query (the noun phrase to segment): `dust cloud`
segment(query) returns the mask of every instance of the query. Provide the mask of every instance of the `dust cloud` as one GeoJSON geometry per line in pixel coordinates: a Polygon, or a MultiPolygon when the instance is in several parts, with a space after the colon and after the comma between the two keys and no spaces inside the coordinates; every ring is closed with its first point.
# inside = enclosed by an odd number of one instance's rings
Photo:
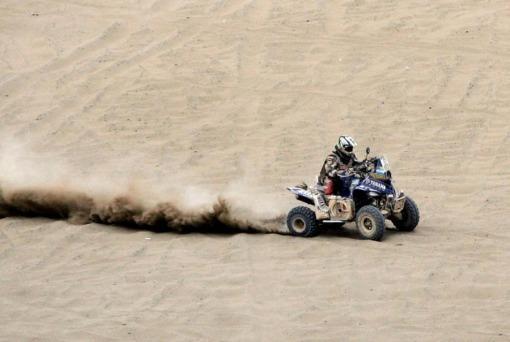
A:
{"type": "Polygon", "coordinates": [[[156,231],[233,233],[242,232],[287,233],[284,223],[284,212],[278,209],[270,210],[258,210],[261,206],[274,207],[266,198],[262,200],[256,196],[242,196],[226,189],[225,194],[212,194],[202,189],[176,187],[171,191],[164,194],[149,191],[151,187],[146,184],[142,186],[132,179],[128,181],[114,176],[108,176],[108,171],[103,168],[101,175],[84,177],[67,165],[53,161],[44,163],[38,162],[38,156],[18,145],[7,148],[4,143],[0,149],[0,217],[18,216],[31,217],[44,217],[67,220],[74,224],[102,223],[156,231]]]}

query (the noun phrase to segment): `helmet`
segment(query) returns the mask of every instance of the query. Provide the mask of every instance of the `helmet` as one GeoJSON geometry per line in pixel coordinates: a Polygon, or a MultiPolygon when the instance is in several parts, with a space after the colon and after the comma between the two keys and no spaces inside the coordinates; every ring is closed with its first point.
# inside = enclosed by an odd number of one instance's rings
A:
{"type": "Polygon", "coordinates": [[[357,144],[353,138],[349,136],[340,136],[338,142],[336,146],[337,151],[344,155],[349,156],[353,155],[353,151],[355,146],[357,146],[357,144]]]}

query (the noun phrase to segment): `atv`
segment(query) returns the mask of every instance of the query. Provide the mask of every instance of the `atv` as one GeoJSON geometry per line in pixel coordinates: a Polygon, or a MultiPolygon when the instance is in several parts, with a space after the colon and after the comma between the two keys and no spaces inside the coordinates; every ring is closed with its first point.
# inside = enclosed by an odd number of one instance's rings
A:
{"type": "Polygon", "coordinates": [[[419,211],[415,202],[407,195],[397,189],[393,181],[388,161],[385,157],[374,157],[369,159],[370,148],[366,147],[366,158],[355,168],[349,170],[341,180],[335,180],[335,189],[337,189],[333,195],[324,195],[324,187],[318,184],[310,187],[305,184],[286,188],[299,200],[313,206],[313,210],[308,207],[300,206],[293,208],[287,216],[287,225],[291,235],[306,237],[311,237],[319,234],[319,227],[324,224],[336,224],[340,226],[347,222],[356,222],[357,229],[364,238],[379,241],[383,238],[385,230],[385,220],[389,218],[398,231],[413,231],[419,223],[419,211]]]}

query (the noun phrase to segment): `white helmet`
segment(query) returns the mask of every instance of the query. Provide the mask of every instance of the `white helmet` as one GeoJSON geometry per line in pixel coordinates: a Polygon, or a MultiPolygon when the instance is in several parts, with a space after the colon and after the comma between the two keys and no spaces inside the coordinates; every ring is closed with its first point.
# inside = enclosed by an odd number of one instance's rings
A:
{"type": "Polygon", "coordinates": [[[341,153],[345,155],[350,156],[353,154],[354,147],[358,145],[357,144],[353,138],[349,136],[340,136],[338,142],[336,146],[336,149],[341,153]]]}

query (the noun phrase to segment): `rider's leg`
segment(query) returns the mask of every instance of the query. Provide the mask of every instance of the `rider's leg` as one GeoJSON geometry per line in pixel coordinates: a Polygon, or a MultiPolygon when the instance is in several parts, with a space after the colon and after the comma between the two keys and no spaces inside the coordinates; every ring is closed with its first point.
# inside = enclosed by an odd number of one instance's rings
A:
{"type": "Polygon", "coordinates": [[[318,181],[316,186],[318,187],[312,188],[312,197],[315,205],[325,216],[329,216],[329,208],[328,204],[324,195],[329,195],[333,194],[333,182],[331,178],[325,177],[322,183],[318,181]]]}
{"type": "Polygon", "coordinates": [[[329,212],[329,208],[326,202],[324,195],[321,191],[316,190],[312,192],[312,196],[314,201],[315,206],[321,211],[325,213],[327,213],[329,212]]]}

